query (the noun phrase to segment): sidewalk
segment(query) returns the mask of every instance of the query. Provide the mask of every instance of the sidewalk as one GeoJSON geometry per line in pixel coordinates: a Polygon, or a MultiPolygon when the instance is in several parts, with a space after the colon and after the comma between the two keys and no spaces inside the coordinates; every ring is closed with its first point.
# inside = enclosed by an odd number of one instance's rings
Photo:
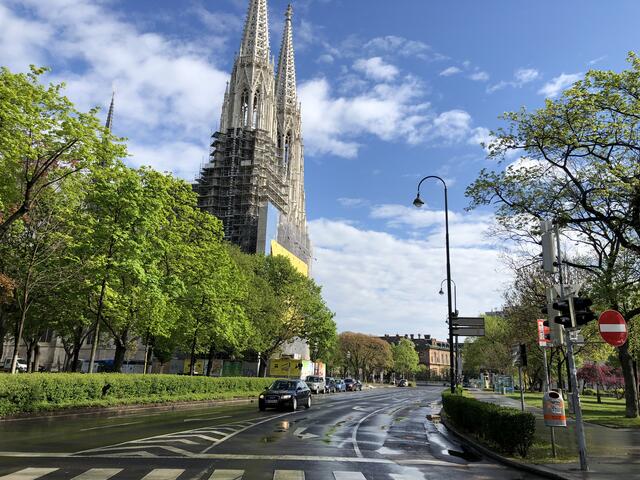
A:
{"type": "MultiPolygon", "coordinates": [[[[589,473],[580,472],[578,463],[566,463],[546,464],[545,466],[568,478],[585,479],[603,479],[618,476],[622,479],[640,479],[640,429],[616,429],[590,423],[585,423],[585,432],[589,469],[589,473]]],[[[556,443],[575,453],[577,458],[578,453],[575,431],[575,423],[573,419],[568,419],[566,428],[555,428],[556,443]]],[[[477,390],[467,390],[476,399],[486,402],[521,409],[520,401],[496,393],[477,390]]],[[[532,407],[525,404],[525,410],[536,415],[537,422],[536,426],[537,436],[550,442],[550,429],[544,425],[542,408],[532,407]]]]}

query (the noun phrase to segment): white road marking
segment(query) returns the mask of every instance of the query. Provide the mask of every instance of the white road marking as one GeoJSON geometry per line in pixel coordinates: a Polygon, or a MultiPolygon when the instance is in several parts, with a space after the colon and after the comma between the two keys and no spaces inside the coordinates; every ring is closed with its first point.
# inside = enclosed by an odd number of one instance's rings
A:
{"type": "Polygon", "coordinates": [[[142,423],[142,421],[138,421],[134,422],[130,422],[118,424],[108,425],[93,427],[82,429],[79,430],[81,431],[88,431],[102,429],[109,428],[113,428],[117,427],[130,425],[142,423]]]}
{"type": "Polygon", "coordinates": [[[184,471],[184,469],[155,469],[144,476],[142,480],[174,480],[178,478],[184,471]]]}
{"type": "Polygon", "coordinates": [[[208,417],[200,418],[196,418],[184,419],[183,422],[188,422],[203,421],[214,420],[218,419],[231,418],[231,416],[227,415],[225,416],[208,417]]]}
{"type": "Polygon", "coordinates": [[[202,451],[203,455],[214,447],[247,430],[253,427],[284,416],[293,415],[297,414],[299,412],[289,412],[283,414],[271,416],[261,421],[248,425],[248,426],[236,431],[221,439],[216,443],[211,445],[202,451]]]}
{"type": "Polygon", "coordinates": [[[58,470],[58,468],[25,468],[25,469],[15,472],[11,474],[0,477],[0,480],[34,480],[38,478],[58,470]]]}
{"type": "Polygon", "coordinates": [[[93,468],[77,476],[73,477],[73,480],[106,480],[122,471],[122,469],[118,468],[93,468]]]}
{"type": "Polygon", "coordinates": [[[298,470],[275,470],[273,477],[273,480],[305,480],[305,476],[304,471],[298,470]]]}
{"type": "Polygon", "coordinates": [[[336,480],[366,480],[365,476],[361,472],[345,471],[334,471],[333,474],[336,480]]]}
{"type": "Polygon", "coordinates": [[[353,429],[351,438],[354,450],[357,456],[361,458],[363,456],[358,446],[357,437],[357,433],[360,426],[363,422],[372,416],[390,407],[386,406],[372,412],[360,419],[356,425],[353,429]]]}
{"type": "Polygon", "coordinates": [[[314,434],[308,433],[302,433],[308,428],[306,427],[300,427],[299,429],[298,427],[294,433],[294,435],[302,439],[307,439],[317,437],[319,436],[314,434]]]}
{"type": "MultiPolygon", "coordinates": [[[[151,439],[147,440],[135,440],[130,443],[142,443],[146,444],[159,443],[165,443],[168,441],[165,439],[160,439],[152,440],[154,439],[151,439]]],[[[200,445],[199,443],[191,440],[185,439],[175,439],[174,438],[173,443],[181,443],[187,445],[200,445]]]]}
{"type": "Polygon", "coordinates": [[[242,480],[244,474],[244,470],[234,470],[220,469],[216,469],[213,473],[209,478],[209,480],[242,480]]]}

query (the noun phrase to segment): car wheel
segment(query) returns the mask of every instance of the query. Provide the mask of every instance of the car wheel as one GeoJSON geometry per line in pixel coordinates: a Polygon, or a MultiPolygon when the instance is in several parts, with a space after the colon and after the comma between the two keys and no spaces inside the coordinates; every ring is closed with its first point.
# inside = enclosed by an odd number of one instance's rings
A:
{"type": "Polygon", "coordinates": [[[266,409],[265,405],[261,404],[259,406],[259,410],[261,411],[265,411],[266,409]]]}
{"type": "Polygon", "coordinates": [[[309,396],[308,395],[307,400],[305,407],[307,409],[311,408],[311,396],[309,396]]]}
{"type": "Polygon", "coordinates": [[[291,406],[291,411],[296,411],[297,409],[297,400],[295,397],[292,399],[291,406]]]}

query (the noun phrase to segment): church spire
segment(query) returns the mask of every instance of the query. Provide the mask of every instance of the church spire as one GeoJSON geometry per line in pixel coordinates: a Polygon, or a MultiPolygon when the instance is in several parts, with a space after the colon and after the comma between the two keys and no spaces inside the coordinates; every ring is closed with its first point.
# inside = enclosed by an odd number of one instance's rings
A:
{"type": "Polygon", "coordinates": [[[277,72],[276,94],[278,105],[282,106],[287,105],[296,106],[297,102],[295,65],[293,42],[292,21],[293,9],[291,4],[289,4],[285,15],[285,22],[277,72]]]}
{"type": "Polygon", "coordinates": [[[255,60],[261,60],[268,63],[270,54],[267,4],[266,0],[250,0],[249,8],[247,13],[241,46],[240,56],[251,57],[255,60]]]}
{"type": "Polygon", "coordinates": [[[111,133],[113,120],[114,104],[115,91],[116,90],[112,91],[112,96],[108,112],[107,117],[105,124],[106,129],[111,133]]]}

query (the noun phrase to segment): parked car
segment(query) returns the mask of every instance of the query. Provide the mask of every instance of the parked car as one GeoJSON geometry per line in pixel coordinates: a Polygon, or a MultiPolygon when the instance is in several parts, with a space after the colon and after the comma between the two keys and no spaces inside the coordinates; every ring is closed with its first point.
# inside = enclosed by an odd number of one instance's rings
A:
{"type": "Polygon", "coordinates": [[[401,379],[398,384],[398,387],[408,387],[409,385],[408,381],[405,379],[401,379]]]}
{"type": "Polygon", "coordinates": [[[311,391],[311,392],[316,394],[321,393],[325,393],[325,379],[320,376],[307,376],[305,382],[311,391]]]}
{"type": "Polygon", "coordinates": [[[346,385],[343,379],[338,379],[340,378],[336,379],[335,378],[335,382],[336,392],[345,392],[346,390],[346,385]]]}
{"type": "MultiPolygon", "coordinates": [[[[23,358],[19,358],[17,359],[16,370],[17,372],[21,372],[23,373],[27,371],[27,365],[26,360],[22,359],[23,358]]],[[[12,357],[7,357],[4,361],[2,365],[2,371],[7,371],[7,372],[11,371],[12,357]]]]}
{"type": "Polygon", "coordinates": [[[357,380],[350,378],[346,378],[344,381],[346,387],[346,391],[357,391],[362,389],[362,385],[357,380]]]}
{"type": "Polygon", "coordinates": [[[311,407],[311,391],[303,380],[294,380],[280,379],[274,381],[263,393],[259,395],[259,410],[263,412],[267,408],[287,408],[292,411],[297,410],[298,406],[303,405],[308,409],[311,407]]]}
{"type": "Polygon", "coordinates": [[[325,393],[336,393],[337,391],[336,383],[336,379],[335,379],[331,377],[326,377],[325,380],[325,393]]]}

